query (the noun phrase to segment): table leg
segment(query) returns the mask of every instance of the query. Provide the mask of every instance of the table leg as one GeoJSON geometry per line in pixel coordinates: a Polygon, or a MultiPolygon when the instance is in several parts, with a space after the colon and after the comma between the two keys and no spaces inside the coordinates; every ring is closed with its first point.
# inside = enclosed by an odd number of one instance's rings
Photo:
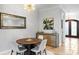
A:
{"type": "Polygon", "coordinates": [[[27,51],[24,52],[24,55],[30,55],[31,49],[31,45],[27,45],[25,46],[27,50],[27,51]]]}
{"type": "Polygon", "coordinates": [[[27,51],[28,53],[26,54],[30,55],[31,51],[31,45],[28,45],[27,47],[27,51]]]}
{"type": "Polygon", "coordinates": [[[32,45],[27,45],[26,47],[27,51],[24,52],[24,55],[35,55],[35,53],[31,51],[31,48],[33,48],[32,45]]]}

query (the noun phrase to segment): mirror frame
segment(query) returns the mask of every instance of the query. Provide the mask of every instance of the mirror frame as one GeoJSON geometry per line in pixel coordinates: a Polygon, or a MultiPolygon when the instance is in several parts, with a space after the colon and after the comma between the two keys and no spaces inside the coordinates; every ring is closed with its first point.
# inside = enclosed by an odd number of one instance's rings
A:
{"type": "Polygon", "coordinates": [[[25,29],[26,27],[26,17],[16,15],[5,13],[0,12],[0,29],[25,29]],[[22,26],[16,26],[18,25],[14,26],[4,26],[3,23],[3,19],[4,21],[3,16],[7,15],[11,18],[12,17],[13,19],[13,16],[16,20],[16,18],[20,18],[20,20],[24,20],[23,24],[25,25],[22,26]]]}

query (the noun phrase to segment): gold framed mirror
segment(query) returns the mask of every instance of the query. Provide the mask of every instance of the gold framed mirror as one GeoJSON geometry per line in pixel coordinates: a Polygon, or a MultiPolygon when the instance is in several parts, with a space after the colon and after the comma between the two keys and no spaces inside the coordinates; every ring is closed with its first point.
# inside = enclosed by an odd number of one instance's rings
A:
{"type": "Polygon", "coordinates": [[[26,28],[26,17],[16,15],[4,13],[0,13],[0,28],[3,29],[22,29],[26,28]]]}

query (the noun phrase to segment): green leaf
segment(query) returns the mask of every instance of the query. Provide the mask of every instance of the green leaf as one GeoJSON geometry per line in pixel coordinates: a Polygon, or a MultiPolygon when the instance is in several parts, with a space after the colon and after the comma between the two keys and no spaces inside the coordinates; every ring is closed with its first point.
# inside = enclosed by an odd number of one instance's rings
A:
{"type": "Polygon", "coordinates": [[[50,23],[52,24],[48,24],[50,25],[54,25],[54,23],[50,23]]]}

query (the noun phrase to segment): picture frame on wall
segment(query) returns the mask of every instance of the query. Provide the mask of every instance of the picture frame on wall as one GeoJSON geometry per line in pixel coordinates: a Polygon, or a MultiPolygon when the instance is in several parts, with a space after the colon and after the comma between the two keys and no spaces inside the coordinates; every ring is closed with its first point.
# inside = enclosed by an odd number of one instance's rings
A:
{"type": "Polygon", "coordinates": [[[43,29],[46,30],[53,30],[54,28],[54,18],[52,17],[46,17],[45,19],[44,17],[43,24],[43,29]]]}

